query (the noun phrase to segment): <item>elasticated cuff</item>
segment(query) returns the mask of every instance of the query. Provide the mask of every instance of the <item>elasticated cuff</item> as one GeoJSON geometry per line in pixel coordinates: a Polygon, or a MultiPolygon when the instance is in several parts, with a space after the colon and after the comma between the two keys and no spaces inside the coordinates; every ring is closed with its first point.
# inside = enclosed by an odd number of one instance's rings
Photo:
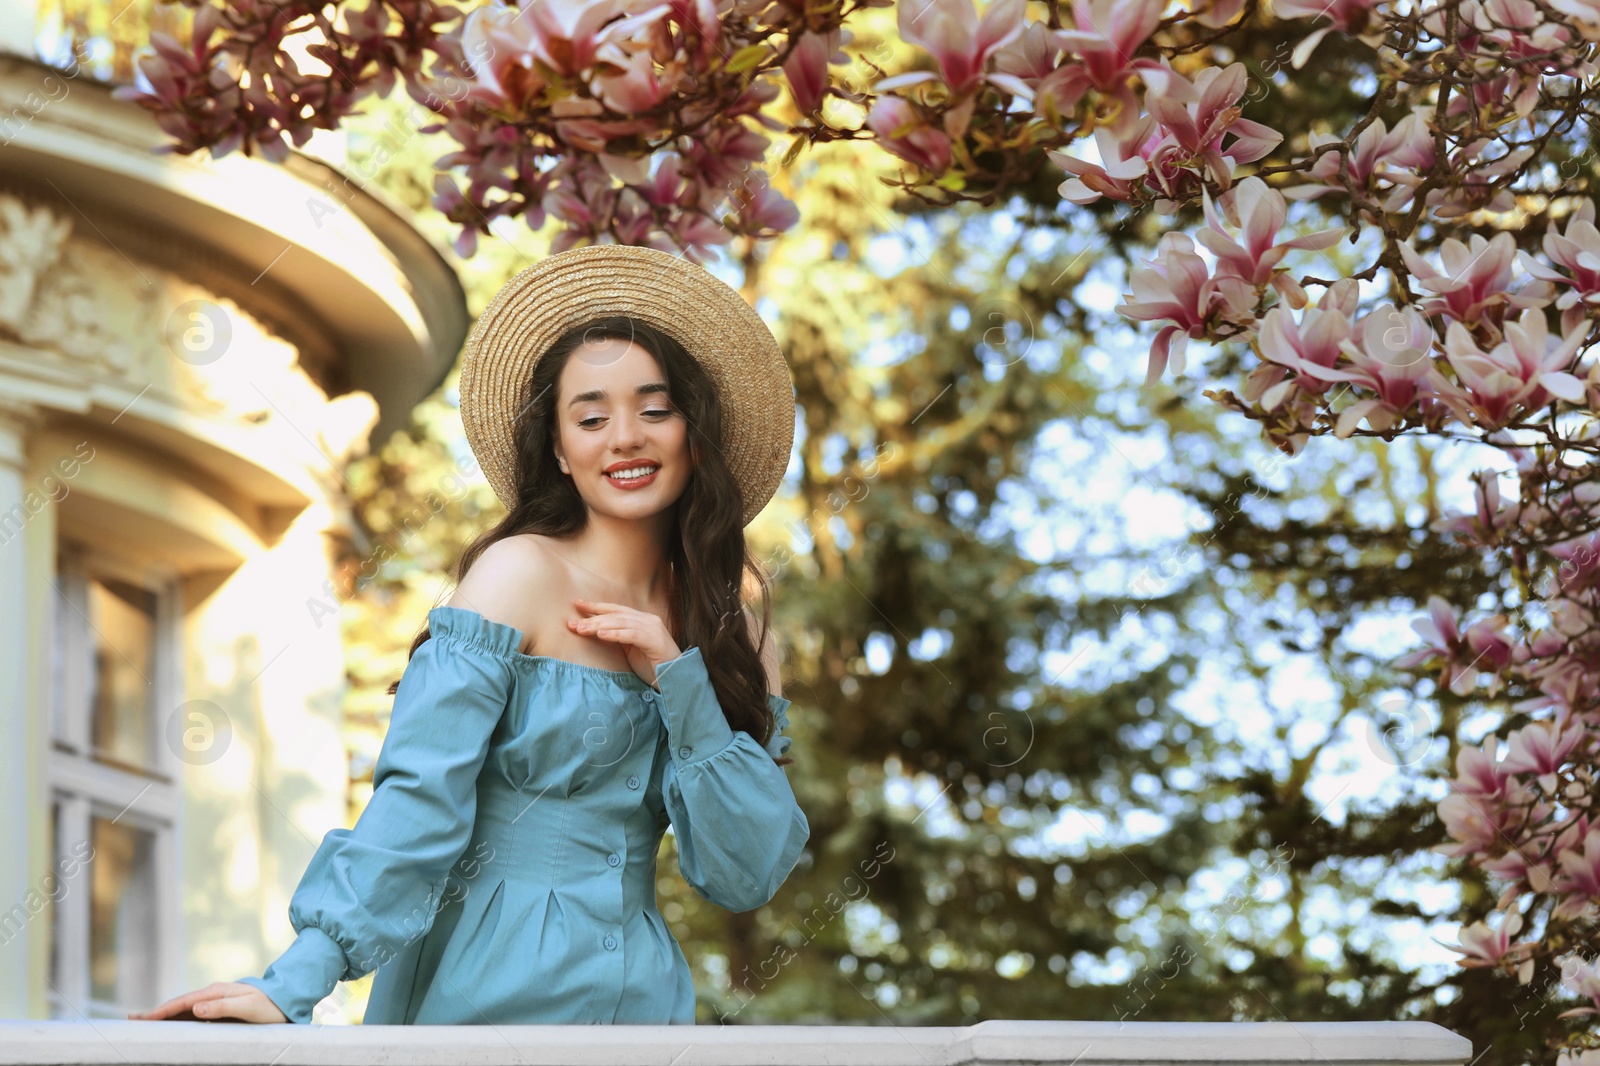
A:
{"type": "Polygon", "coordinates": [[[717,699],[698,647],[693,647],[673,659],[656,666],[657,683],[661,691],[660,711],[668,733],[670,756],[679,763],[693,763],[709,758],[733,741],[734,734],[717,699]]]}
{"type": "Polygon", "coordinates": [[[262,977],[245,977],[238,980],[260,989],[292,1023],[310,1024],[315,1005],[333,991],[345,973],[346,957],[340,945],[324,931],[313,926],[303,928],[290,947],[269,966],[262,977]]]}

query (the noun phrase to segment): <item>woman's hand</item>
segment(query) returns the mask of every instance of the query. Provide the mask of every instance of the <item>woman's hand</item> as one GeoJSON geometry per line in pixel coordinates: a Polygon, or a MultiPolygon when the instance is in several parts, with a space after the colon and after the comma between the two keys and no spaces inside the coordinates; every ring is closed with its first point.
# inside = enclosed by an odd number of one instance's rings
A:
{"type": "Polygon", "coordinates": [[[260,988],[241,982],[215,982],[205,987],[171,999],[148,1011],[128,1013],[128,1018],[139,1020],[241,1021],[251,1023],[287,1023],[288,1019],[260,988]]]}
{"type": "Polygon", "coordinates": [[[569,628],[576,633],[593,636],[621,645],[632,671],[649,685],[657,686],[655,666],[675,658],[682,654],[662,619],[657,615],[611,602],[576,599],[574,605],[588,617],[567,620],[569,628]]]}

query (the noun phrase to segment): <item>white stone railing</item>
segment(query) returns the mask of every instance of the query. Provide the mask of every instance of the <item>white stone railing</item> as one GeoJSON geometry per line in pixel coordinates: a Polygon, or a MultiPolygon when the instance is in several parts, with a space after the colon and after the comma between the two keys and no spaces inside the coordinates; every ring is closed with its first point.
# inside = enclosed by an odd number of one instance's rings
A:
{"type": "Polygon", "coordinates": [[[0,1063],[39,1066],[190,1064],[196,1066],[666,1066],[1098,1066],[1204,1064],[1234,1066],[1466,1066],[1474,1055],[1469,1040],[1426,1022],[1174,1022],[988,1021],[964,1027],[714,1025],[676,1026],[473,1025],[467,1026],[254,1025],[198,1022],[100,1021],[0,1021],[0,1063]]]}

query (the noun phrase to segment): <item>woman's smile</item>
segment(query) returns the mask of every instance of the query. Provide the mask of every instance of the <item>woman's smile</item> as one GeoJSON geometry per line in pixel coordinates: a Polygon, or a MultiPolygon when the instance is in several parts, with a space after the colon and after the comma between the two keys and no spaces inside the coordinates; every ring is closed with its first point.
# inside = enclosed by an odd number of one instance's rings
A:
{"type": "Polygon", "coordinates": [[[637,461],[624,465],[619,465],[603,472],[605,478],[617,488],[628,490],[641,488],[652,483],[661,468],[659,464],[647,461],[637,461]]]}

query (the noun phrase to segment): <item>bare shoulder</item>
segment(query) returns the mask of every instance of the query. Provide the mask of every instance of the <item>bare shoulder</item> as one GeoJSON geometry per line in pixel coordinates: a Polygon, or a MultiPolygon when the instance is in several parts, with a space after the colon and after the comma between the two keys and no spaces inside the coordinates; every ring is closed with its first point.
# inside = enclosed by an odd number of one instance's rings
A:
{"type": "Polygon", "coordinates": [[[531,535],[517,535],[490,544],[471,565],[446,605],[474,611],[491,621],[511,626],[527,635],[534,621],[532,605],[548,603],[556,575],[553,560],[538,538],[531,535]]]}
{"type": "MultiPolygon", "coordinates": [[[[759,644],[761,661],[766,671],[768,688],[772,695],[781,697],[780,662],[773,629],[769,628],[764,641],[759,644]]],[[[760,640],[760,618],[747,606],[744,611],[752,643],[760,640]]]]}

